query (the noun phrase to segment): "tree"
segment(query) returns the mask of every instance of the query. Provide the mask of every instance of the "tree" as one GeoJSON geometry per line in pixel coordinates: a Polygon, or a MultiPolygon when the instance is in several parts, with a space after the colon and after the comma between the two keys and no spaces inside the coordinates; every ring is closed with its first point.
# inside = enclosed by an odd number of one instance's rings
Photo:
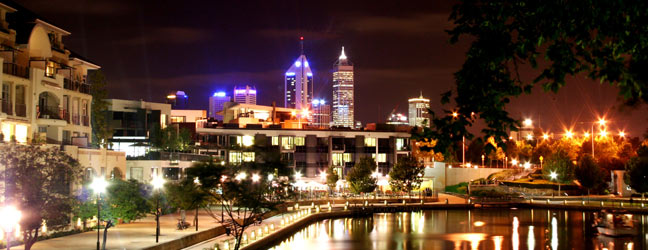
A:
{"type": "Polygon", "coordinates": [[[327,184],[331,190],[335,190],[334,189],[337,185],[337,183],[339,179],[338,173],[336,172],[334,167],[333,166],[329,166],[326,173],[327,175],[327,184]]]}
{"type": "Polygon", "coordinates": [[[362,157],[348,173],[346,179],[352,192],[357,194],[373,192],[377,185],[377,180],[371,176],[372,174],[372,170],[376,168],[376,164],[372,157],[362,157]]]}
{"type": "Polygon", "coordinates": [[[576,179],[580,182],[581,186],[587,190],[588,195],[590,194],[590,190],[596,190],[602,187],[605,183],[605,176],[602,170],[591,155],[587,154],[581,156],[575,169],[574,174],[576,179]]]}
{"type": "Polygon", "coordinates": [[[392,190],[396,191],[400,191],[410,193],[414,189],[419,188],[421,183],[423,179],[424,170],[425,170],[424,166],[418,162],[416,158],[412,156],[408,156],[399,159],[392,169],[389,174],[390,179],[389,182],[392,190]]]}
{"type": "Polygon", "coordinates": [[[146,185],[135,180],[130,180],[126,181],[119,179],[112,179],[107,188],[106,201],[110,208],[109,214],[113,217],[106,220],[116,221],[114,219],[121,219],[127,223],[130,221],[145,217],[147,212],[151,209],[146,199],[147,193],[146,185]]]}
{"type": "Polygon", "coordinates": [[[264,216],[273,211],[277,211],[290,194],[287,190],[290,185],[291,177],[294,173],[280,158],[278,153],[271,152],[262,154],[263,156],[259,162],[249,162],[234,166],[225,166],[215,163],[211,160],[196,163],[186,170],[188,179],[198,178],[201,190],[207,194],[213,205],[220,205],[221,209],[219,214],[208,206],[204,208],[210,216],[225,226],[228,231],[232,233],[236,240],[235,250],[239,249],[244,231],[253,223],[262,221],[264,216]]]}
{"type": "Polygon", "coordinates": [[[648,192],[648,146],[643,146],[637,151],[637,156],[630,159],[626,164],[625,169],[624,180],[626,184],[627,184],[638,193],[642,194],[642,199],[647,191],[648,192]]]}
{"type": "Polygon", "coordinates": [[[542,172],[546,179],[553,180],[551,176],[552,174],[556,174],[555,181],[562,183],[566,183],[573,180],[574,172],[574,166],[569,156],[565,151],[559,150],[548,157],[545,164],[543,165],[542,172]]]}
{"type": "Polygon", "coordinates": [[[92,96],[91,115],[92,137],[92,144],[97,147],[108,148],[110,143],[109,140],[113,135],[113,130],[108,119],[106,110],[109,108],[109,103],[105,100],[108,98],[107,83],[105,76],[101,70],[91,71],[88,77],[88,82],[90,85],[90,93],[92,96]]]}
{"type": "Polygon", "coordinates": [[[648,101],[648,73],[645,69],[648,63],[648,12],[638,10],[648,9],[648,2],[644,1],[596,0],[570,1],[490,1],[466,0],[455,5],[449,19],[454,22],[454,27],[448,31],[451,43],[458,43],[460,38],[471,41],[461,70],[455,73],[456,89],[442,94],[442,103],[449,103],[452,97],[454,109],[459,115],[453,120],[447,114],[441,117],[432,116],[431,126],[436,130],[440,147],[449,145],[448,141],[460,140],[462,136],[471,135],[463,125],[472,125],[478,117],[487,127],[481,131],[485,137],[494,136],[499,143],[508,136],[508,130],[516,130],[521,124],[506,111],[507,104],[514,98],[524,94],[530,94],[537,84],[545,91],[557,92],[566,84],[565,77],[570,76],[584,75],[591,79],[609,83],[619,89],[619,95],[629,104],[648,101]],[[459,123],[455,131],[446,129],[459,123]],[[531,72],[531,81],[521,76],[528,77],[526,72],[531,72]],[[476,116],[467,116],[473,112],[476,116]]]}
{"type": "Polygon", "coordinates": [[[151,140],[152,146],[157,148],[168,152],[183,151],[187,151],[191,142],[191,135],[189,131],[185,128],[179,128],[175,126],[168,126],[160,130],[157,126],[152,130],[155,135],[151,140]]]}
{"type": "Polygon", "coordinates": [[[200,188],[198,179],[193,179],[185,178],[176,183],[167,183],[165,189],[171,206],[177,209],[186,210],[195,209],[194,220],[195,230],[198,231],[198,210],[207,205],[209,196],[200,188]]]}
{"type": "Polygon", "coordinates": [[[47,222],[48,228],[56,230],[68,227],[70,220],[69,216],[73,209],[76,200],[70,189],[72,185],[79,181],[82,170],[77,161],[56,147],[50,147],[30,145],[21,145],[13,143],[0,143],[0,166],[4,166],[0,173],[0,180],[4,184],[5,204],[13,204],[22,212],[23,216],[20,222],[20,229],[23,235],[25,249],[29,250],[37,240],[43,221],[47,222]]]}

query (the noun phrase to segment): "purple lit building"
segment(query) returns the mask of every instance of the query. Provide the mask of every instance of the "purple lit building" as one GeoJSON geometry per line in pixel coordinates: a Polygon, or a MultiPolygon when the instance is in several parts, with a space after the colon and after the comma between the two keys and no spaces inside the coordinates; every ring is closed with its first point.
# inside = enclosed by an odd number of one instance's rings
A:
{"type": "Polygon", "coordinates": [[[208,117],[213,118],[217,120],[223,120],[223,116],[221,115],[217,115],[217,113],[223,110],[224,105],[226,102],[230,102],[230,97],[226,95],[226,93],[222,91],[218,91],[220,92],[215,92],[209,99],[208,117]]]}
{"type": "Polygon", "coordinates": [[[303,45],[303,37],[301,37],[301,55],[292,64],[285,74],[285,108],[304,109],[308,109],[312,99],[312,91],[313,75],[308,60],[304,54],[303,45]]]}
{"type": "Polygon", "coordinates": [[[256,105],[257,103],[257,91],[255,87],[251,87],[247,85],[244,87],[235,87],[233,96],[234,98],[234,102],[241,104],[251,104],[256,105]]]}

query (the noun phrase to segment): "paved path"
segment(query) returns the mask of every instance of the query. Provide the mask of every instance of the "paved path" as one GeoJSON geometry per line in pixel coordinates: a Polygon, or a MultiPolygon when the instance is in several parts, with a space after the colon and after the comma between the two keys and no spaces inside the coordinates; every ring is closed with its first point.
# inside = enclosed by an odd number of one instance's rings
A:
{"type": "MultiPolygon", "coordinates": [[[[153,216],[148,217],[128,224],[118,225],[109,229],[106,249],[139,249],[155,245],[155,230],[156,224],[153,216]]],[[[52,249],[81,250],[89,250],[96,249],[97,231],[93,231],[36,242],[31,249],[37,250],[52,249]]],[[[181,230],[176,230],[177,220],[181,216],[178,214],[163,215],[160,219],[161,230],[160,243],[177,239],[186,235],[196,233],[193,223],[193,211],[187,212],[187,216],[186,220],[193,225],[189,229],[181,230]]],[[[199,212],[199,231],[203,231],[215,227],[219,225],[215,220],[204,212],[199,212]]],[[[21,246],[12,246],[11,249],[25,249],[21,246]]],[[[103,229],[101,235],[103,241],[103,229]]]]}

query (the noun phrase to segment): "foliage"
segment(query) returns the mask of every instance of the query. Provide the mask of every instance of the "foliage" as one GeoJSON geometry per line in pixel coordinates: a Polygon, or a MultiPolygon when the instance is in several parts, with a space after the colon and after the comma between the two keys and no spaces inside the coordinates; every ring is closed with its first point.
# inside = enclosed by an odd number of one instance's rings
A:
{"type": "Polygon", "coordinates": [[[77,161],[56,147],[49,147],[30,145],[21,145],[13,143],[0,143],[0,165],[5,167],[0,173],[0,181],[5,182],[4,191],[6,204],[14,204],[23,214],[20,224],[25,244],[25,249],[30,249],[38,238],[39,230],[44,219],[50,229],[57,230],[67,226],[70,219],[69,215],[72,211],[76,201],[70,190],[71,185],[79,181],[82,171],[77,161]]]}
{"type": "Polygon", "coordinates": [[[575,177],[580,183],[582,187],[586,189],[589,195],[591,189],[596,191],[605,185],[605,176],[602,170],[591,155],[587,154],[581,156],[574,172],[575,177]]]}
{"type": "Polygon", "coordinates": [[[566,76],[585,75],[589,78],[609,83],[619,88],[619,95],[630,104],[648,100],[648,73],[645,69],[648,63],[648,12],[642,11],[648,8],[648,1],[595,0],[571,1],[489,1],[467,0],[455,5],[449,19],[454,22],[454,27],[448,31],[451,43],[457,43],[461,38],[471,42],[461,69],[455,73],[456,90],[442,95],[442,103],[449,103],[452,97],[458,114],[455,122],[448,114],[438,117],[433,114],[431,124],[435,131],[431,138],[440,140],[436,147],[442,149],[463,136],[473,136],[466,130],[479,118],[487,127],[481,131],[485,137],[494,136],[499,144],[508,136],[508,130],[517,130],[521,123],[511,117],[505,109],[510,100],[523,94],[530,94],[536,85],[540,85],[544,91],[558,92],[566,83],[566,76]],[[532,81],[521,77],[521,71],[531,67],[532,81]],[[474,112],[476,116],[466,116],[474,112]]]}
{"type": "Polygon", "coordinates": [[[198,179],[184,178],[178,182],[167,183],[165,186],[166,193],[171,207],[183,210],[188,210],[195,209],[194,220],[197,231],[198,229],[198,209],[205,207],[209,201],[209,196],[200,188],[198,179]]]}
{"type": "Polygon", "coordinates": [[[105,100],[108,98],[107,83],[105,76],[101,70],[97,70],[89,73],[88,78],[88,82],[90,85],[90,93],[92,96],[91,115],[92,137],[92,144],[97,147],[108,148],[110,143],[109,140],[113,135],[113,130],[110,125],[110,122],[107,116],[106,110],[109,108],[109,103],[105,100]]]}
{"type": "Polygon", "coordinates": [[[407,156],[399,159],[392,169],[389,174],[390,179],[389,182],[392,190],[397,191],[407,192],[408,193],[414,189],[417,189],[420,185],[423,179],[424,170],[425,170],[424,166],[419,163],[415,157],[411,156],[407,156]]]}
{"type": "Polygon", "coordinates": [[[445,192],[461,194],[466,194],[467,192],[467,190],[468,182],[461,182],[461,183],[454,185],[446,186],[445,188],[445,192]]]}
{"type": "Polygon", "coordinates": [[[543,165],[542,172],[543,176],[548,180],[552,180],[551,175],[553,173],[557,174],[555,181],[562,183],[567,183],[573,180],[574,172],[574,166],[569,156],[565,151],[560,150],[555,152],[546,159],[546,163],[543,165]]]}
{"type": "Polygon", "coordinates": [[[333,166],[329,166],[326,173],[327,175],[327,185],[332,189],[334,189],[337,185],[337,183],[339,179],[339,177],[333,166]]]}
{"type": "Polygon", "coordinates": [[[169,152],[182,151],[186,151],[190,149],[191,135],[189,131],[185,128],[179,128],[175,126],[168,126],[162,129],[156,128],[152,130],[155,135],[151,142],[153,147],[169,152]]]}
{"type": "MultiPolygon", "coordinates": [[[[107,202],[110,207],[110,215],[114,218],[118,218],[127,222],[141,218],[143,218],[150,209],[146,199],[147,193],[146,185],[135,180],[130,180],[126,181],[119,179],[114,179],[109,182],[107,189],[107,202]]],[[[117,221],[115,219],[107,218],[107,220],[117,221]]]]}
{"type": "Polygon", "coordinates": [[[413,142],[412,153],[417,159],[422,159],[425,161],[434,161],[441,162],[445,160],[443,154],[440,152],[436,152],[432,149],[436,146],[436,140],[432,140],[424,137],[425,131],[429,131],[429,128],[425,127],[422,128],[416,127],[412,129],[412,138],[413,142]]]}
{"type": "Polygon", "coordinates": [[[353,193],[357,194],[373,192],[377,185],[377,180],[371,176],[373,171],[376,167],[375,161],[370,157],[362,157],[347,174],[346,179],[349,184],[349,188],[353,193]]]}
{"type": "Polygon", "coordinates": [[[293,172],[280,158],[278,152],[263,153],[260,162],[250,162],[235,166],[223,166],[219,164],[215,164],[213,160],[198,162],[186,170],[186,178],[192,180],[197,177],[201,185],[199,186],[203,192],[208,195],[212,205],[220,205],[223,216],[207,205],[206,210],[210,216],[230,229],[237,241],[234,250],[239,248],[243,233],[252,223],[273,211],[277,211],[279,207],[291,194],[288,190],[293,172]],[[255,175],[259,177],[256,181],[252,180],[255,175]],[[268,178],[272,174],[272,179],[268,178]]]}
{"type": "Polygon", "coordinates": [[[637,152],[637,156],[632,158],[627,162],[625,167],[626,171],[624,176],[624,180],[626,184],[627,184],[638,193],[645,194],[648,190],[648,146],[642,146],[637,152]]]}

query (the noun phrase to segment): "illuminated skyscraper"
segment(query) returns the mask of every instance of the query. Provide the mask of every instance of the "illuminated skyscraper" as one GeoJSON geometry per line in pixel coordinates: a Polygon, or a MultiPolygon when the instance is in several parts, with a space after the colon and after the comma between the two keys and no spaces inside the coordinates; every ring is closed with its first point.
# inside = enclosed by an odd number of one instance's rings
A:
{"type": "Polygon", "coordinates": [[[330,127],[331,118],[330,115],[330,105],[326,103],[325,99],[314,99],[312,102],[312,126],[322,129],[326,129],[330,127]]]}
{"type": "Polygon", "coordinates": [[[187,109],[188,101],[188,96],[186,95],[184,91],[176,91],[178,92],[168,94],[167,96],[166,103],[167,103],[172,105],[172,109],[187,109]]]}
{"type": "Polygon", "coordinates": [[[242,88],[236,87],[234,89],[234,102],[242,104],[251,104],[256,105],[257,103],[257,91],[255,87],[251,87],[247,85],[246,86],[242,88]]]}
{"type": "Polygon", "coordinates": [[[285,108],[304,109],[308,109],[310,103],[312,99],[312,91],[313,75],[309,64],[303,50],[303,37],[301,37],[301,54],[288,70],[285,74],[285,108]]]}
{"type": "Polygon", "coordinates": [[[230,97],[226,95],[226,93],[222,91],[218,92],[215,92],[209,99],[209,110],[208,108],[209,114],[207,115],[211,118],[214,118],[218,120],[223,120],[223,116],[222,115],[218,115],[215,113],[222,111],[224,106],[224,103],[230,101],[230,97]]]}
{"type": "Polygon", "coordinates": [[[408,100],[409,106],[409,126],[422,126],[425,124],[426,127],[429,127],[430,124],[428,110],[430,106],[430,100],[423,97],[421,92],[420,97],[416,98],[412,98],[408,100]]]}
{"type": "Polygon", "coordinates": [[[333,126],[347,127],[352,128],[354,127],[354,77],[353,66],[347,58],[344,51],[344,47],[342,47],[342,51],[337,62],[336,62],[333,74],[333,126]]]}

